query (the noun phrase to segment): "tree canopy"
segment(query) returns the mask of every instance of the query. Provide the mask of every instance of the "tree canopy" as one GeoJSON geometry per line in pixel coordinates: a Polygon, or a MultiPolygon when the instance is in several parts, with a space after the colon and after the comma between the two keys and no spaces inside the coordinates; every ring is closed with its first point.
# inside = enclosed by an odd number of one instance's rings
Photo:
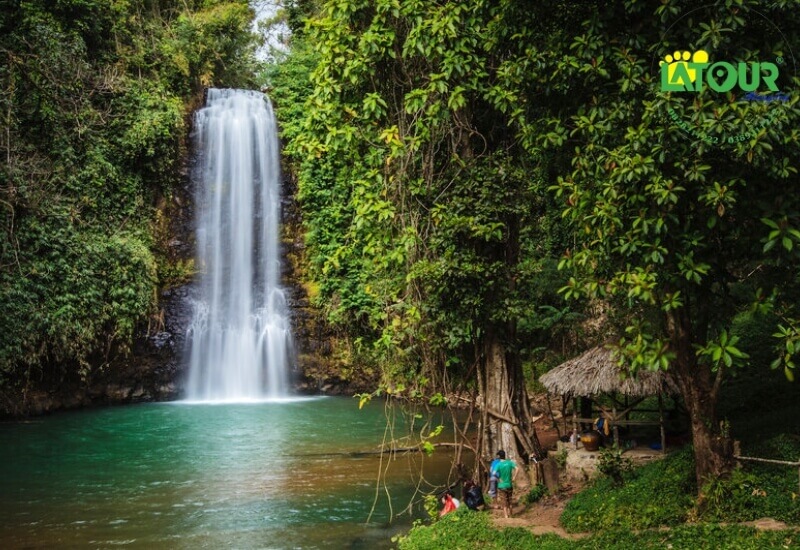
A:
{"type": "MultiPolygon", "coordinates": [[[[524,379],[520,360],[531,347],[554,348],[559,330],[581,335],[570,350],[592,343],[613,343],[620,360],[635,369],[675,369],[691,417],[699,480],[727,468],[730,441],[716,414],[717,392],[727,370],[746,363],[748,355],[737,331],[749,318],[773,326],[783,350],[775,363],[792,379],[797,338],[798,206],[796,193],[798,154],[798,80],[791,46],[798,44],[797,2],[719,1],[700,10],[691,2],[671,1],[653,5],[632,1],[600,5],[581,1],[533,5],[528,2],[402,2],[378,0],[302,3],[291,8],[307,17],[290,56],[271,76],[290,156],[296,167],[307,227],[311,273],[330,318],[383,365],[388,389],[403,378],[417,391],[452,378],[476,384],[487,404],[511,405],[510,423],[519,425],[527,410],[518,389],[524,379]],[[691,55],[701,50],[730,65],[778,62],[780,98],[746,96],[747,82],[722,93],[708,86],[690,95],[661,88],[661,63],[668,79],[708,57],[691,55]],[[574,319],[576,312],[598,312],[596,333],[574,319]]],[[[725,78],[709,71],[705,78],[725,78]]]]}

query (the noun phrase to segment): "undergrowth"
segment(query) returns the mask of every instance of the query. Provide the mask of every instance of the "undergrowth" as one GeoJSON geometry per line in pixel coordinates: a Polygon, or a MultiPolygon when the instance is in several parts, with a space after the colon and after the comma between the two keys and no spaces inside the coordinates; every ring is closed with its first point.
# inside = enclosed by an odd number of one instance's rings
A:
{"type": "MultiPolygon", "coordinates": [[[[622,474],[625,482],[622,486],[612,478],[599,478],[593,485],[577,495],[568,503],[561,518],[562,525],[570,532],[598,531],[617,528],[638,529],[678,525],[688,520],[708,522],[740,522],[769,517],[792,524],[800,524],[800,504],[797,468],[768,464],[744,463],[732,473],[730,479],[710,481],[704,488],[705,497],[699,502],[695,501],[694,461],[690,447],[669,455],[665,459],[622,474]]],[[[745,455],[781,460],[794,461],[800,456],[800,441],[789,436],[780,435],[745,448],[745,455]]]]}
{"type": "Polygon", "coordinates": [[[492,526],[490,514],[466,511],[449,514],[431,525],[417,525],[405,536],[397,540],[399,550],[425,550],[445,548],[449,550],[471,550],[477,548],[493,550],[508,549],[523,550],[527,549],[548,550],[585,550],[601,548],[614,550],[670,548],[674,550],[717,549],[757,550],[797,547],[800,543],[800,533],[791,530],[763,532],[749,527],[708,524],[680,526],[666,531],[647,531],[634,533],[626,530],[607,531],[577,540],[564,539],[554,535],[534,535],[525,529],[516,527],[499,529],[492,526]]]}
{"type": "MultiPolygon", "coordinates": [[[[666,526],[676,526],[689,520],[707,522],[742,522],[768,517],[791,524],[800,524],[800,500],[797,468],[777,465],[746,463],[734,471],[729,479],[712,481],[704,487],[705,497],[698,503],[695,498],[694,464],[691,447],[667,456],[662,460],[623,474],[624,485],[609,477],[597,479],[591,486],[574,497],[567,505],[561,519],[563,525],[569,532],[603,531],[621,528],[635,530],[666,526]]],[[[791,436],[781,435],[743,447],[745,455],[782,460],[795,461],[800,457],[800,442],[791,436]]]]}
{"type": "Polygon", "coordinates": [[[693,496],[696,491],[694,479],[694,465],[691,449],[684,449],[668,456],[663,460],[649,464],[623,475],[625,483],[619,487],[613,478],[598,478],[594,484],[577,495],[568,503],[561,518],[562,523],[568,532],[597,531],[616,528],[637,529],[676,525],[685,521],[694,503],[693,496]]]}
{"type": "Polygon", "coordinates": [[[539,539],[523,528],[515,528],[497,529],[493,527],[489,514],[481,512],[459,511],[448,514],[431,525],[417,525],[406,535],[398,539],[400,550],[415,550],[441,548],[447,548],[448,550],[481,548],[486,549],[525,548],[563,548],[559,544],[563,540],[555,536],[545,538],[554,546],[540,546],[539,539]]]}
{"type": "Polygon", "coordinates": [[[532,487],[530,491],[525,495],[521,499],[521,503],[527,505],[535,503],[545,496],[548,492],[547,487],[543,484],[540,483],[532,487]]]}
{"type": "MultiPolygon", "coordinates": [[[[793,524],[800,524],[800,500],[797,469],[786,465],[764,464],[748,462],[732,473],[730,479],[712,481],[704,487],[705,499],[698,506],[698,515],[700,520],[733,522],[748,521],[767,517],[793,524]]],[[[762,442],[745,446],[743,455],[794,462],[800,457],[800,441],[786,435],[779,435],[762,442]]]]}
{"type": "MultiPolygon", "coordinates": [[[[769,517],[795,525],[800,524],[800,497],[797,493],[797,469],[783,466],[747,464],[736,470],[728,480],[718,481],[706,487],[706,496],[699,505],[695,500],[694,462],[691,448],[686,448],[668,456],[663,460],[623,473],[624,483],[619,486],[612,477],[600,478],[568,503],[560,520],[568,532],[593,532],[589,537],[569,541],[554,535],[536,536],[521,528],[499,529],[493,526],[490,514],[463,510],[446,516],[430,525],[418,525],[396,541],[400,550],[485,548],[490,549],[582,549],[597,548],[626,550],[630,548],[715,549],[751,549],[800,547],[800,531],[796,529],[766,532],[734,523],[769,517]],[[671,527],[663,531],[657,527],[671,527]]],[[[800,441],[793,436],[781,435],[743,447],[745,455],[793,461],[800,455],[800,441]]]]}

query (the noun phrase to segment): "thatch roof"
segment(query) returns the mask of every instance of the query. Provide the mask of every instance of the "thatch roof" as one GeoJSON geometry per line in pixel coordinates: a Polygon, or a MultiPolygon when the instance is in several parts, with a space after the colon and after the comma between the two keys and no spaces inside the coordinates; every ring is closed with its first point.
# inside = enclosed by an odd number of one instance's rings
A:
{"type": "Polygon", "coordinates": [[[642,397],[664,393],[678,393],[678,389],[671,374],[661,371],[640,371],[634,376],[627,375],[625,369],[619,366],[611,351],[603,346],[598,346],[577,357],[567,361],[540,377],[540,381],[549,392],[563,395],[582,396],[594,396],[600,394],[617,392],[624,395],[642,397]]]}

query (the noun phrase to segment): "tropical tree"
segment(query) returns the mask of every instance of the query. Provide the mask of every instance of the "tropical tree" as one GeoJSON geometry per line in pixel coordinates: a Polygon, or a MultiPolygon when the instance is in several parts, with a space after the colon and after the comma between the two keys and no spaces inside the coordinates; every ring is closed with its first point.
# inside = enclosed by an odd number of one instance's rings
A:
{"type": "Polygon", "coordinates": [[[496,2],[401,2],[385,1],[320,2],[303,33],[317,56],[304,117],[285,126],[299,170],[301,200],[305,202],[314,273],[333,319],[362,329],[360,342],[376,342],[384,363],[406,366],[387,374],[434,382],[455,374],[476,380],[487,411],[497,413],[499,432],[493,433],[484,417],[484,450],[500,445],[525,451],[529,448],[518,329],[540,313],[531,300],[548,257],[558,250],[567,279],[561,294],[582,304],[604,304],[606,327],[621,360],[631,369],[673,369],[691,418],[699,484],[730,466],[731,445],[725,424],[716,416],[719,392],[727,371],[748,361],[736,334],[736,321],[753,314],[774,325],[783,351],[775,364],[792,377],[798,336],[796,320],[799,200],[788,190],[797,179],[798,101],[791,45],[798,43],[795,2],[722,1],[700,9],[686,1],[667,1],[655,6],[629,1],[600,6],[579,1],[540,5],[511,0],[496,2]],[[677,74],[693,80],[704,55],[731,65],[773,62],[780,95],[770,98],[747,96],[754,82],[735,78],[723,92],[718,73],[713,87],[661,86],[661,63],[668,83],[677,74]],[[573,229],[566,236],[560,217],[573,229]]]}
{"type": "Polygon", "coordinates": [[[403,2],[387,1],[320,2],[311,15],[293,56],[273,79],[273,92],[299,180],[299,197],[305,213],[312,272],[332,323],[347,327],[357,344],[383,366],[383,387],[392,393],[433,396],[462,387],[481,397],[483,415],[477,453],[489,455],[501,447],[516,457],[540,454],[532,427],[520,352],[520,338],[565,317],[565,305],[555,292],[553,249],[559,248],[559,220],[546,191],[545,159],[523,154],[499,106],[497,72],[511,39],[495,21],[503,12],[492,2],[403,2]],[[302,114],[295,109],[302,87],[296,79],[297,62],[314,56],[314,67],[302,114]]]}
{"type": "MultiPolygon", "coordinates": [[[[691,3],[666,2],[655,8],[630,1],[581,15],[578,22],[568,7],[555,16],[573,20],[571,31],[544,44],[543,67],[531,84],[550,97],[551,112],[540,118],[530,118],[521,125],[520,135],[532,135],[538,126],[552,129],[531,142],[531,148],[556,148],[568,154],[569,167],[563,166],[553,188],[575,230],[576,245],[567,250],[561,265],[573,274],[563,291],[569,297],[607,301],[624,314],[616,347],[620,360],[632,369],[670,369],[675,372],[690,418],[696,458],[698,485],[729,470],[733,450],[726,425],[717,415],[720,387],[728,370],[747,363],[734,332],[736,319],[745,312],[787,318],[783,337],[791,353],[791,317],[797,290],[800,203],[795,192],[799,154],[797,78],[790,66],[783,69],[778,84],[787,95],[774,102],[747,100],[741,88],[722,93],[707,87],[694,94],[662,91],[658,59],[670,63],[674,50],[707,51],[715,59],[751,63],[788,56],[797,38],[796,11],[788,3],[722,2],[698,11],[691,3]],[[777,23],[789,33],[775,32],[777,23]]],[[[784,356],[787,377],[793,378],[790,352],[784,356]]]]}

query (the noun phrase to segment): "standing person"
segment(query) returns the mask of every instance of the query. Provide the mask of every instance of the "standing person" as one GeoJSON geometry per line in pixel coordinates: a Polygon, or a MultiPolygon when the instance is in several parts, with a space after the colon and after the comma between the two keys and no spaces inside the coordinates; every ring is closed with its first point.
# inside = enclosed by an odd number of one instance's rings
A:
{"type": "Polygon", "coordinates": [[[513,482],[516,476],[517,470],[517,466],[515,462],[511,460],[506,460],[506,456],[504,450],[499,450],[497,456],[501,458],[501,462],[497,465],[496,469],[498,477],[498,482],[497,487],[500,494],[500,502],[506,518],[510,517],[512,510],[513,482]]]}
{"type": "Polygon", "coordinates": [[[496,469],[499,464],[505,457],[505,453],[501,449],[493,460],[490,465],[489,476],[489,486],[488,493],[493,500],[497,498],[497,488],[498,478],[496,469]],[[502,458],[500,457],[502,452],[502,458]]]}

